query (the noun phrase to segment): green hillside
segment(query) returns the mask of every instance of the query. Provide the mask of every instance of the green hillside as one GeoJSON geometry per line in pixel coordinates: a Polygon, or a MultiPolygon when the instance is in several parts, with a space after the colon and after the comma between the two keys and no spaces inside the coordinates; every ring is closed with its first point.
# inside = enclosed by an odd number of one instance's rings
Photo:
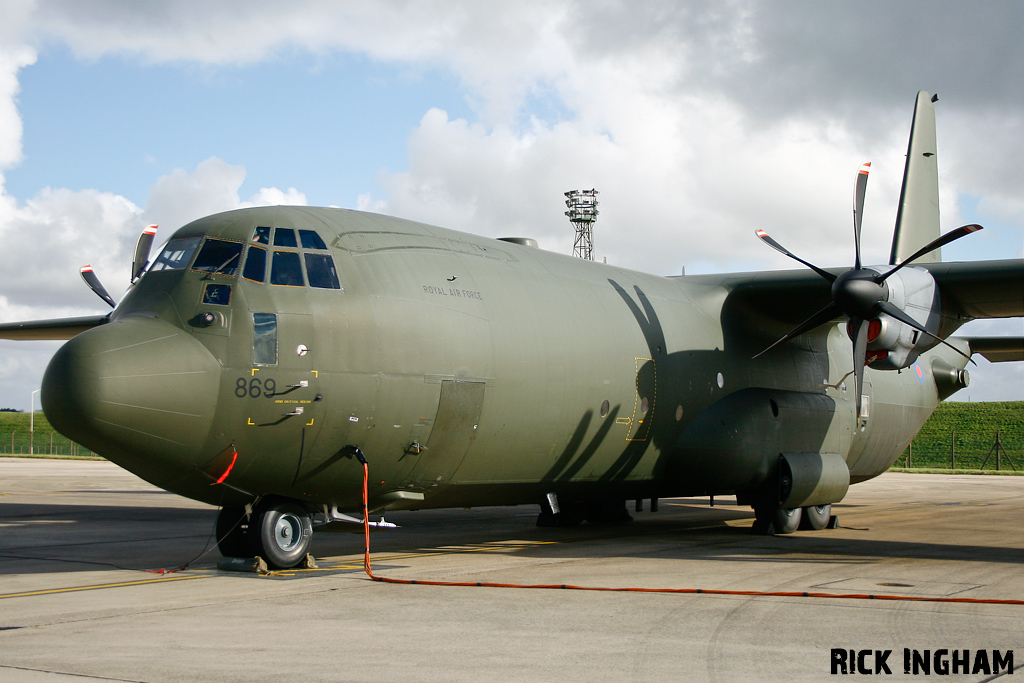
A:
{"type": "Polygon", "coordinates": [[[1007,459],[1020,471],[1024,471],[1024,401],[975,403],[949,402],[940,404],[935,412],[915,438],[910,449],[901,456],[895,466],[906,467],[909,457],[913,468],[950,468],[952,451],[957,469],[979,469],[988,455],[987,470],[994,470],[996,458],[993,450],[997,430],[1005,453],[1002,457],[1002,469],[1013,470],[1007,459]]]}

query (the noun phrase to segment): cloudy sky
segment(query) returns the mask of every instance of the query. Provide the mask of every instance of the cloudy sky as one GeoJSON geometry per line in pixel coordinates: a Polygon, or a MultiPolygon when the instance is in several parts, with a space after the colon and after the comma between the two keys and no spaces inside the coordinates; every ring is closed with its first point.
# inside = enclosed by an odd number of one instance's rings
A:
{"type": "MultiPolygon", "coordinates": [[[[945,260],[1010,258],[1024,255],[1024,48],[1024,4],[1017,2],[732,2],[519,0],[513,4],[464,0],[268,1],[0,0],[0,321],[96,314],[107,309],[80,281],[78,267],[91,262],[116,299],[124,290],[136,235],[148,222],[161,225],[158,244],[180,225],[209,213],[250,205],[292,203],[366,209],[491,236],[532,235],[547,249],[571,253],[573,233],[562,212],[565,189],[599,188],[602,213],[595,229],[595,255],[617,265],[662,274],[789,268],[794,264],[760,244],[752,232],[762,227],[803,257],[825,267],[852,264],[851,198],[856,170],[864,160],[873,164],[865,211],[865,260],[884,264],[888,256],[915,92],[936,91],[943,231],[974,221],[987,228],[943,250],[945,260]]],[[[0,342],[0,407],[26,408],[55,344],[0,342]]],[[[1024,399],[1024,363],[990,366],[981,359],[961,400],[1024,399]]],[[[1024,322],[972,322],[969,333],[1024,334],[1024,322]]]]}

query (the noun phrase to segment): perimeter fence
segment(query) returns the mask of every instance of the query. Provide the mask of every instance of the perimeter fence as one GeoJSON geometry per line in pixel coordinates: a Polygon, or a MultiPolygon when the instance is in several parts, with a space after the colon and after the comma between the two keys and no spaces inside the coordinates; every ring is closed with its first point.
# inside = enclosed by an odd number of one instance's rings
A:
{"type": "Polygon", "coordinates": [[[40,455],[69,456],[95,456],[95,453],[54,431],[35,433],[27,431],[12,431],[8,432],[0,432],[0,455],[27,455],[31,454],[40,455]]]}
{"type": "Polygon", "coordinates": [[[994,431],[951,429],[944,435],[930,435],[915,438],[893,466],[898,468],[917,469],[933,469],[1013,471],[1024,471],[1024,439],[1019,431],[998,429],[994,431]]]}

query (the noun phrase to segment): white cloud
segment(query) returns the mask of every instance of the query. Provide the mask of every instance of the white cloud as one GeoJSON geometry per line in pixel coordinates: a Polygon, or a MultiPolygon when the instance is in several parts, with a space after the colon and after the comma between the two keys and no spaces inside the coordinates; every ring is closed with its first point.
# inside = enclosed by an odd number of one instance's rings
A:
{"type": "Polygon", "coordinates": [[[308,205],[306,195],[295,188],[289,188],[286,192],[276,188],[261,188],[257,193],[253,195],[246,201],[240,204],[239,208],[262,206],[291,205],[299,205],[303,206],[308,205]]]}
{"type": "Polygon", "coordinates": [[[215,156],[199,163],[193,173],[178,168],[170,174],[160,177],[150,190],[146,206],[146,218],[148,222],[176,228],[207,215],[240,207],[238,191],[245,179],[245,170],[242,166],[229,164],[215,156]]]}

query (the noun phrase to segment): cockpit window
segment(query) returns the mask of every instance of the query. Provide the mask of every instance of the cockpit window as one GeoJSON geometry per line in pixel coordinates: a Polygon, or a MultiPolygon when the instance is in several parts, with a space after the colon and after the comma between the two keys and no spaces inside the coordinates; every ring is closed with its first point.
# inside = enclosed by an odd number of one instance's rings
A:
{"type": "Polygon", "coordinates": [[[300,229],[299,234],[302,247],[308,249],[326,250],[327,248],[321,237],[314,230],[306,230],[300,229]]]}
{"type": "Polygon", "coordinates": [[[260,244],[269,245],[270,227],[264,227],[256,227],[252,239],[252,241],[260,244]]]}
{"type": "Polygon", "coordinates": [[[154,261],[149,270],[154,271],[181,270],[185,268],[195,251],[201,238],[171,239],[165,246],[158,257],[154,261]]]}
{"type": "Polygon", "coordinates": [[[288,228],[276,228],[274,235],[274,246],[287,247],[298,247],[294,229],[288,228]]]}
{"type": "Polygon", "coordinates": [[[304,256],[309,283],[311,287],[331,289],[340,289],[340,285],[334,265],[330,255],[326,254],[305,253],[304,256]]]}
{"type": "Polygon", "coordinates": [[[195,260],[192,266],[192,270],[216,273],[232,276],[237,272],[242,250],[242,244],[235,242],[231,242],[215,239],[207,239],[195,260]]]}
{"type": "Polygon", "coordinates": [[[301,263],[299,253],[286,251],[274,251],[273,258],[270,283],[274,285],[296,286],[301,287],[305,284],[301,268],[301,263]]]}
{"type": "Polygon", "coordinates": [[[265,282],[266,267],[267,259],[267,253],[265,249],[255,246],[249,246],[242,276],[247,279],[262,283],[265,282]]]}

